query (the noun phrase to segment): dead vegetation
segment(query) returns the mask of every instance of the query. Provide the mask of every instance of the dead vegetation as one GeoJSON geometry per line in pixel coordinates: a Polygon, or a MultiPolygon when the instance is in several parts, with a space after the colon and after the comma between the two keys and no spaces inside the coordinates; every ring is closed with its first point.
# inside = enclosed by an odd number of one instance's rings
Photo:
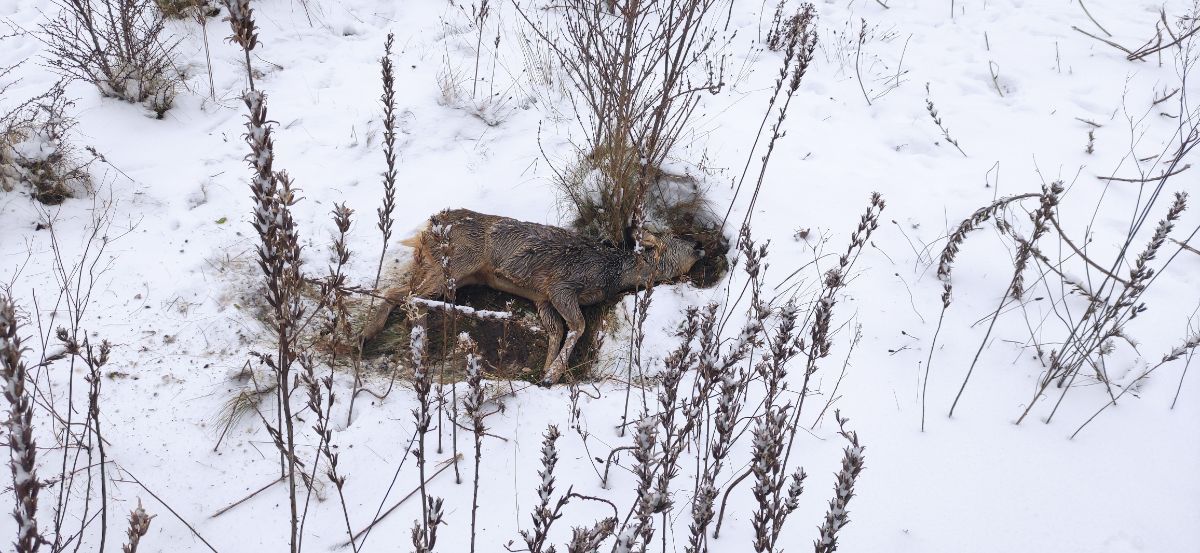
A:
{"type": "Polygon", "coordinates": [[[27,187],[32,197],[43,204],[57,205],[69,198],[91,190],[91,180],[87,170],[89,164],[74,147],[70,129],[76,124],[69,111],[73,105],[61,86],[55,86],[50,91],[26,101],[0,117],[0,189],[11,192],[19,187],[27,187]]]}
{"type": "MultiPolygon", "coordinates": [[[[922,395],[922,429],[924,425],[925,392],[937,341],[953,299],[951,273],[960,250],[970,234],[990,222],[1015,252],[1012,275],[995,309],[984,320],[988,325],[969,365],[947,414],[953,415],[986,351],[998,323],[1010,310],[1030,321],[1038,310],[1033,301],[1048,301],[1046,320],[1060,323],[1051,328],[1030,329],[1026,340],[1042,370],[1032,396],[1025,401],[1016,421],[1019,425],[1035,412],[1044,411],[1043,422],[1052,422],[1070,390],[1091,385],[1102,387],[1112,404],[1162,365],[1178,359],[1197,345],[1189,335],[1157,364],[1131,379],[1119,376],[1141,356],[1133,330],[1151,308],[1147,291],[1196,236],[1199,229],[1192,229],[1182,241],[1172,238],[1189,201],[1189,192],[1176,180],[1191,167],[1187,161],[1200,140],[1200,113],[1189,101],[1186,84],[1200,57],[1194,31],[1199,22],[1190,16],[1171,42],[1180,85],[1170,117],[1178,123],[1156,155],[1138,156],[1139,141],[1131,139],[1129,158],[1137,160],[1138,177],[1098,176],[1106,190],[1115,183],[1135,184],[1142,191],[1131,209],[1125,233],[1100,238],[1089,222],[1083,233],[1071,232],[1080,226],[1060,212],[1059,205],[1070,200],[1072,187],[1061,181],[1043,184],[1041,192],[1005,197],[979,209],[949,234],[937,264],[937,276],[943,281],[942,310],[926,364],[922,395]],[[1016,207],[1036,199],[1039,204],[1028,207],[1028,222],[1010,212],[1016,207]],[[1116,245],[1115,249],[1100,247],[1107,240],[1116,245]]],[[[1100,194],[1092,213],[1103,212],[1106,194],[1100,194]]],[[[1125,106],[1131,129],[1139,128],[1129,108],[1125,106]]],[[[1145,111],[1159,110],[1163,100],[1155,100],[1145,111]]]]}
{"type": "MultiPolygon", "coordinates": [[[[648,550],[670,537],[676,519],[689,521],[684,551],[713,551],[732,494],[751,496],[751,548],[757,553],[778,552],[803,500],[808,472],[790,457],[800,428],[816,428],[835,398],[830,396],[809,427],[819,379],[840,336],[841,302],[886,205],[875,193],[831,266],[807,268],[816,287],[810,296],[791,291],[767,298],[768,248],[751,234],[751,216],[790,104],[816,49],[815,9],[807,4],[785,18],[781,2],[766,44],[785,58],[738,187],[739,193],[766,123],[774,122],[732,257],[725,231],[733,205],[722,220],[706,199],[706,174],[671,174],[665,167],[703,93],[718,93],[723,85],[718,1],[686,0],[680,2],[571,0],[561,6],[563,39],[529,21],[567,71],[586,110],[579,120],[589,134],[575,165],[559,174],[558,184],[572,210],[575,226],[599,239],[635,250],[646,246],[645,231],[663,231],[701,245],[708,254],[687,276],[694,286],[725,286],[726,304],[686,308],[679,317],[673,350],[642,360],[644,328],[654,288],[639,290],[631,303],[629,356],[623,376],[599,356],[620,298],[583,308],[587,329],[569,359],[570,412],[566,424],[592,456],[604,497],[577,494],[557,465],[563,432],[554,424],[543,433],[537,495],[528,527],[516,536],[530,553],[554,551],[555,527],[567,506],[586,501],[604,504],[605,516],[571,531],[568,552],[648,550]],[[626,442],[598,443],[581,419],[580,384],[599,373],[643,394],[641,409],[616,421],[626,442]],[[727,326],[735,309],[744,311],[744,323],[727,326]],[[731,256],[745,280],[729,275],[731,256]]],[[[474,551],[480,473],[489,416],[502,408],[486,381],[538,381],[549,348],[542,320],[531,302],[480,286],[461,286],[446,272],[443,301],[412,299],[392,314],[384,332],[365,344],[357,342],[358,317],[374,308],[392,232],[397,190],[394,77],[390,34],[382,62],[385,172],[377,226],[383,238],[373,287],[349,281],[351,211],[345,204],[333,207],[329,270],[321,275],[301,261],[304,237],[291,209],[302,200],[291,176],[275,167],[273,124],[267,116],[267,95],[256,87],[250,59],[258,38],[248,0],[229,0],[234,41],[243,48],[250,90],[243,94],[256,240],[254,286],[246,286],[244,308],[262,323],[264,352],[247,355],[244,390],[232,400],[226,429],[244,417],[264,429],[279,460],[279,479],[213,515],[220,515],[277,483],[286,483],[288,542],[293,553],[303,550],[310,501],[328,481],[337,491],[348,544],[355,553],[364,550],[372,528],[404,501],[380,511],[357,533],[352,525],[347,472],[339,468],[333,407],[365,393],[384,399],[395,390],[412,390],[414,435],[397,462],[397,476],[412,456],[420,511],[411,532],[414,551],[432,553],[447,533],[446,515],[464,507],[434,496],[427,484],[452,465],[460,480],[458,432],[474,437],[471,543],[474,551]],[[454,448],[441,467],[432,463],[446,435],[454,448]],[[346,399],[339,395],[341,370],[354,372],[346,399]]],[[[1200,140],[1195,117],[1180,94],[1182,132],[1157,175],[1131,181],[1154,187],[1153,199],[1141,205],[1114,261],[1100,262],[1067,231],[1058,209],[1067,192],[1063,182],[1048,183],[1040,191],[1000,199],[972,213],[947,239],[937,271],[944,283],[942,319],[951,304],[954,261],[969,234],[991,222],[1016,252],[1012,274],[989,324],[1052,278],[1070,289],[1051,300],[1058,306],[1083,298],[1085,309],[1055,311],[1071,330],[1057,350],[1048,351],[1030,334],[1046,367],[1022,420],[1054,384],[1066,392],[1077,378],[1093,378],[1116,401],[1159,366],[1192,354],[1200,342],[1192,336],[1123,388],[1106,373],[1104,357],[1129,338],[1126,325],[1146,309],[1141,297],[1171,260],[1160,263],[1189,197],[1181,191],[1164,207],[1168,180],[1187,169],[1182,160],[1200,140]],[[1087,271],[1088,282],[1072,280],[1063,266],[1071,262],[1087,271]],[[1057,239],[1065,258],[1051,259],[1046,242],[1057,239]],[[1029,203],[1028,222],[1011,213],[1029,203]],[[1147,241],[1142,225],[1159,218],[1147,241]]],[[[109,466],[101,422],[102,375],[112,346],[93,342],[81,323],[89,298],[71,297],[70,278],[85,278],[58,258],[57,270],[71,321],[54,335],[64,352],[47,357],[50,330],[39,327],[42,358],[26,364],[17,311],[7,292],[0,302],[0,377],[4,378],[20,553],[32,553],[41,543],[57,553],[89,537],[103,545],[107,535],[109,466]],[[38,493],[54,488],[37,480],[32,432],[38,376],[58,363],[79,387],[39,416],[63,441],[48,449],[85,476],[59,474],[53,525],[36,521],[38,493]]],[[[865,448],[845,416],[835,409],[836,433],[846,444],[813,550],[836,552],[865,462],[865,448]]],[[[128,518],[126,553],[136,552],[152,521],[139,502],[128,518]]],[[[472,97],[481,94],[479,60],[488,14],[487,1],[473,10],[476,50],[472,97]]],[[[11,132],[0,147],[0,172],[17,165],[11,132]]],[[[27,127],[64,136],[59,116],[27,127]]],[[[40,186],[19,172],[52,201],[71,187],[40,186]]],[[[857,39],[856,71],[869,29],[864,20],[857,39]]],[[[957,146],[929,100],[928,111],[948,141],[957,146]]],[[[67,182],[50,171],[45,183],[67,182]]],[[[978,353],[961,385],[966,390],[978,353]]],[[[863,85],[868,103],[879,97],[863,85]]]]}
{"type": "Polygon", "coordinates": [[[49,64],[68,78],[81,80],[93,84],[101,94],[144,106],[161,119],[173,104],[181,77],[175,61],[175,49],[179,41],[166,34],[164,14],[152,0],[55,0],[60,13],[41,25],[40,36],[49,49],[49,64]]]}
{"type": "Polygon", "coordinates": [[[558,184],[572,210],[575,227],[599,237],[635,249],[642,225],[649,221],[648,199],[663,174],[662,166],[685,132],[703,93],[716,94],[724,87],[724,54],[727,38],[721,26],[722,2],[712,0],[608,2],[604,0],[573,0],[556,6],[554,19],[536,23],[524,10],[518,10],[525,22],[552,52],[573,85],[572,100],[584,108],[575,114],[584,136],[575,165],[559,173],[558,184]]]}

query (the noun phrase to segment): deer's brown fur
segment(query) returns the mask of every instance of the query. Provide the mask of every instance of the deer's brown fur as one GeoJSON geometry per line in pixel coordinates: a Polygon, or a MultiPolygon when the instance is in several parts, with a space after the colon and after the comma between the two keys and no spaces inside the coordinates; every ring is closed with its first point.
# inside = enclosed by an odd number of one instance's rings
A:
{"type": "Polygon", "coordinates": [[[366,341],[382,330],[392,309],[410,295],[434,300],[446,295],[446,276],[453,278],[457,287],[481,285],[528,299],[533,302],[547,331],[549,342],[545,364],[544,384],[556,383],[565,371],[569,357],[586,325],[580,306],[593,305],[648,284],[674,279],[688,272],[704,253],[695,244],[672,237],[659,237],[649,233],[643,238],[644,251],[637,253],[610,246],[566,229],[459,209],[444,211],[432,217],[425,229],[401,243],[413,248],[413,261],[406,281],[383,291],[384,302],[371,317],[362,335],[366,341]],[[449,248],[442,249],[439,235],[448,235],[449,248]]]}

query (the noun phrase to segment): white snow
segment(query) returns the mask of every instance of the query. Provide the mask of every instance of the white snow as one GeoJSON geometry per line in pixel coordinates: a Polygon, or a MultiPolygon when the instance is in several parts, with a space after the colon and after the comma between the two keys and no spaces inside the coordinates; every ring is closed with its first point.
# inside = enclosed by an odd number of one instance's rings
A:
{"type": "MultiPolygon", "coordinates": [[[[1180,86],[1172,49],[1140,62],[1071,28],[1106,37],[1073,0],[886,0],[817,0],[821,44],[788,113],[754,210],[753,238],[770,244],[763,301],[799,301],[802,321],[874,190],[889,204],[833,308],[833,349],[816,374],[786,473],[801,464],[810,477],[778,545],[788,552],[807,550],[818,536],[844,452],[831,411],[840,408],[862,441],[864,463],[837,540],[842,551],[921,552],[1196,553],[1200,540],[1200,376],[1188,375],[1172,409],[1185,358],[1160,367],[1070,441],[1068,436],[1111,397],[1086,369],[1049,423],[1043,423],[1063,390],[1052,386],[1023,423],[1016,425],[1044,370],[1029,336],[1049,354],[1066,336],[1060,317],[1079,316],[1084,299],[1063,305],[1058,281],[1026,273],[1027,304],[1007,304],[952,419],[946,416],[1011,274],[1013,251],[989,223],[969,236],[954,267],[954,298],[931,358],[925,432],[920,432],[922,376],[942,304],[935,263],[946,235],[975,210],[1001,196],[1035,191],[1059,178],[1068,186],[1058,210],[1065,231],[1106,267],[1115,258],[1135,205],[1153,191],[1152,186],[1097,178],[1159,175],[1178,126],[1178,96],[1154,104],[1180,86]],[[810,430],[838,377],[855,324],[863,330],[828,414],[810,430]],[[948,144],[926,110],[926,84],[939,116],[967,155],[948,144]],[[854,64],[860,18],[873,29],[858,72],[854,64]],[[865,101],[856,73],[862,73],[872,104],[865,101]]],[[[21,313],[39,315],[47,327],[65,323],[47,223],[52,223],[69,272],[97,220],[108,241],[94,267],[95,286],[82,328],[115,344],[103,383],[104,435],[110,460],[109,551],[139,498],[155,519],[141,551],[208,551],[169,510],[115,469],[129,470],[223,553],[286,549],[288,508],[286,486],[277,485],[218,518],[210,515],[279,477],[278,458],[258,417],[246,416],[227,431],[217,416],[237,388],[227,375],[270,345],[239,294],[259,281],[245,129],[244,61],[219,17],[206,25],[217,99],[210,99],[201,30],[194,22],[173,22],[189,86],[160,121],[83,83],[70,84],[77,145],[94,145],[108,162],[91,165],[98,195],[44,208],[18,191],[0,194],[0,283],[10,283],[21,313]]],[[[417,228],[440,209],[462,207],[551,225],[567,222],[549,163],[569,163],[581,136],[559,86],[536,83],[521,48],[523,23],[510,3],[496,2],[483,39],[479,88],[496,96],[470,100],[475,41],[469,9],[441,0],[255,1],[260,43],[253,60],[274,126],[274,168],[295,176],[299,200],[293,209],[309,270],[327,266],[334,203],[354,208],[349,284],[371,286],[381,244],[375,213],[384,192],[379,65],[387,32],[396,33],[397,226],[417,228]],[[455,76],[461,101],[443,105],[439,76],[455,76]],[[486,99],[507,107],[479,115],[463,108],[486,99]],[[499,21],[501,40],[493,72],[492,43],[499,21]]],[[[750,153],[781,54],[748,48],[769,24],[773,5],[737,0],[732,12],[728,83],[720,95],[705,95],[671,162],[703,180],[715,210],[723,214],[747,158],[755,175],[764,145],[750,153]]],[[[525,528],[538,499],[539,442],[546,425],[567,420],[571,406],[567,386],[544,389],[516,384],[502,411],[487,418],[480,483],[479,548],[499,552],[525,528]]],[[[333,437],[355,531],[370,523],[411,438],[413,393],[399,383],[384,400],[362,393],[348,416],[350,375],[337,374],[333,437]]],[[[633,423],[619,436],[626,387],[611,379],[578,396],[582,430],[559,439],[556,488],[609,499],[624,510],[635,501],[631,452],[623,452],[602,489],[595,460],[641,435],[633,423]]],[[[1139,374],[1138,358],[1157,359],[1195,333],[1200,284],[1200,256],[1183,250],[1146,292],[1148,310],[1129,323],[1105,363],[1110,375],[1139,374]]],[[[728,289],[669,286],[653,293],[643,361],[655,367],[677,343],[671,334],[685,306],[733,302],[746,282],[739,266],[728,289]]],[[[1134,47],[1153,37],[1161,6],[1171,21],[1192,6],[1187,0],[1083,0],[1116,43],[1134,47]]],[[[448,469],[429,484],[429,494],[447,499],[437,551],[466,551],[470,515],[473,436],[460,430],[462,486],[448,469]]],[[[316,552],[346,541],[341,509],[332,493],[309,507],[304,546],[316,552]]],[[[734,491],[715,551],[750,551],[751,481],[734,491]]],[[[407,550],[420,501],[410,500],[373,530],[363,551],[407,550]]],[[[0,100],[0,111],[47,88],[56,78],[39,59],[5,79],[21,78],[0,100]]],[[[668,545],[682,551],[693,485],[688,452],[677,479],[668,545]]],[[[572,500],[550,534],[561,551],[572,526],[589,527],[612,511],[600,502],[572,500]]],[[[52,0],[0,1],[0,17],[33,31],[52,0]]],[[[20,35],[0,41],[0,67],[44,53],[36,36],[20,35]]],[[[604,368],[625,377],[627,327],[607,339],[604,368]]],[[[726,461],[718,486],[746,467],[751,440],[744,436],[726,461]]],[[[415,487],[416,464],[406,461],[385,508],[415,487]]],[[[1097,275],[1074,257],[1062,271],[1091,291],[1097,275]]],[[[724,328],[729,342],[744,341],[745,297],[724,328]]],[[[1182,241],[1200,222],[1195,204],[1179,220],[1172,236],[1182,241]]],[[[55,442],[41,407],[33,427],[40,448],[55,442]]],[[[56,451],[39,449],[38,477],[56,475],[56,451]]],[[[1164,195],[1196,185],[1193,168],[1170,180],[1164,195]]],[[[793,402],[804,371],[800,355],[782,399],[793,402]]],[[[749,177],[729,220],[742,221],[754,182],[749,177]]],[[[40,529],[53,519],[51,489],[39,501],[40,529]]],[[[430,472],[452,455],[447,433],[440,454],[430,445],[430,472]]],[[[1133,259],[1158,220],[1151,217],[1126,258],[1133,259]]],[[[298,424],[306,464],[314,457],[306,423],[298,424]]],[[[385,270],[409,254],[394,237],[385,270]]],[[[0,541],[11,540],[17,522],[0,516],[0,541]]],[[[1055,241],[1042,243],[1049,257],[1074,255],[1055,241]]],[[[1178,248],[1169,241],[1152,265],[1157,269],[1178,248]]],[[[631,422],[644,407],[635,388],[629,409],[631,422]]],[[[48,376],[63,386],[70,373],[63,365],[48,376]]],[[[366,385],[382,393],[389,380],[371,376],[366,385]]],[[[1022,207],[1013,206],[1011,221],[1029,224],[1022,207]]],[[[1195,74],[1185,91],[1200,98],[1195,74]]],[[[84,540],[98,544],[94,523],[84,540]]]]}

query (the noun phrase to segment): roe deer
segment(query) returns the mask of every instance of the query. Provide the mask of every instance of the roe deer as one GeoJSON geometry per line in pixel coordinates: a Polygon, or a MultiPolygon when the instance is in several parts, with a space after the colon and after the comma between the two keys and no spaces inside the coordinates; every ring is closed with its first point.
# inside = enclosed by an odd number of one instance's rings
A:
{"type": "Polygon", "coordinates": [[[409,295],[430,299],[446,296],[446,274],[454,280],[456,286],[481,285],[532,300],[549,336],[543,385],[555,384],[565,371],[571,353],[585,329],[585,319],[579,307],[596,304],[650,283],[671,280],[688,272],[704,253],[697,244],[671,237],[657,237],[647,232],[641,253],[623,250],[562,228],[458,209],[444,211],[431,217],[425,229],[401,243],[415,249],[407,282],[383,290],[384,303],[371,317],[363,332],[363,340],[369,339],[382,330],[392,309],[409,295]],[[448,259],[440,259],[438,230],[449,238],[448,259]],[[564,339],[563,320],[568,330],[564,339]]]}

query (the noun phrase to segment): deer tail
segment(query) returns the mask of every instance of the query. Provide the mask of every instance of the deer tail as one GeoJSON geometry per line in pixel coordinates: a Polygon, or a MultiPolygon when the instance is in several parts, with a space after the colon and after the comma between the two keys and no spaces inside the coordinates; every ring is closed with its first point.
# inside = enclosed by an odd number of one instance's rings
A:
{"type": "Polygon", "coordinates": [[[429,232],[430,222],[427,220],[422,226],[418,228],[408,237],[400,241],[400,244],[409,247],[413,249],[413,257],[414,261],[422,260],[427,254],[427,248],[424,243],[429,232]]]}

